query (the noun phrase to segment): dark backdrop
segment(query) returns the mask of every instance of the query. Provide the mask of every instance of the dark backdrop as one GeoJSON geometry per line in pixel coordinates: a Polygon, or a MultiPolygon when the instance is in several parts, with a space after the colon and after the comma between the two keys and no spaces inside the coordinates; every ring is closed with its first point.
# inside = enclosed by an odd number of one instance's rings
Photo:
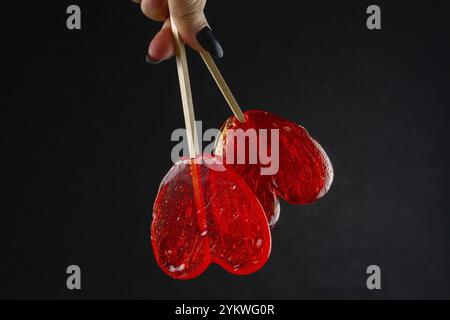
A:
{"type": "MultiPolygon", "coordinates": [[[[144,64],[147,44],[160,25],[146,19],[135,4],[127,1],[12,1],[2,4],[1,95],[1,181],[3,188],[1,206],[0,298],[292,298],[450,298],[450,253],[448,185],[449,48],[448,11],[443,2],[377,1],[382,10],[382,31],[370,31],[365,27],[367,1],[210,1],[206,13],[226,52],[218,63],[243,108],[262,108],[302,124],[326,149],[335,167],[335,180],[327,197],[311,206],[295,206],[282,203],[281,218],[273,233],[273,252],[265,268],[250,276],[236,277],[213,265],[195,281],[173,281],[159,270],[152,255],[149,238],[152,205],[160,181],[171,166],[171,130],[184,126],[174,60],[158,65],[144,64]],[[72,3],[82,6],[82,31],[67,31],[65,8],[72,3]],[[66,266],[77,263],[82,269],[82,291],[76,292],[66,290],[66,266]],[[382,269],[382,291],[366,290],[366,268],[375,263],[382,269]]],[[[188,52],[196,112],[206,128],[219,126],[231,113],[197,54],[188,52]]]]}

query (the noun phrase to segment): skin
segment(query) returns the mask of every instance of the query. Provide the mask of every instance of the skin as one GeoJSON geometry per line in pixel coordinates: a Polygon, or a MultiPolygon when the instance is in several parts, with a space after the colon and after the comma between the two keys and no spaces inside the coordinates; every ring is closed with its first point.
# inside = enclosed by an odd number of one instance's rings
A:
{"type": "Polygon", "coordinates": [[[196,34],[208,24],[204,12],[204,8],[207,0],[131,0],[139,4],[143,13],[149,18],[155,21],[164,22],[161,30],[154,36],[149,45],[148,54],[151,60],[156,61],[162,61],[170,59],[175,53],[169,16],[169,11],[173,18],[182,39],[194,50],[199,51],[202,49],[196,38],[196,34]]]}

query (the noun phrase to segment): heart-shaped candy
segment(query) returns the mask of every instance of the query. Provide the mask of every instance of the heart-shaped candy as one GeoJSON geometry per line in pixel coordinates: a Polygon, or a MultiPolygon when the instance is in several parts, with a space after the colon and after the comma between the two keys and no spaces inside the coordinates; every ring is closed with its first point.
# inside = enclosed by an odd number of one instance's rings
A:
{"type": "MultiPolygon", "coordinates": [[[[272,227],[276,222],[279,214],[279,206],[276,194],[292,204],[306,204],[311,203],[323,196],[329,189],[333,179],[333,170],[330,160],[323,149],[308,133],[304,127],[265,111],[253,110],[245,112],[246,121],[242,124],[234,117],[230,117],[223,125],[215,149],[215,154],[223,157],[226,166],[234,169],[247,183],[257,196],[265,211],[269,222],[272,227]],[[264,152],[273,157],[278,157],[278,167],[278,171],[271,175],[263,175],[261,169],[269,166],[261,161],[260,154],[261,147],[266,147],[264,152]],[[240,140],[244,143],[239,143],[236,134],[241,128],[244,133],[250,129],[256,131],[257,141],[240,140]],[[239,164],[236,157],[240,154],[246,155],[246,164],[239,164]],[[278,129],[277,135],[271,136],[272,129],[278,129]],[[258,161],[253,164],[248,162],[252,157],[258,161]],[[232,152],[232,161],[226,156],[232,152]],[[258,148],[249,148],[253,145],[258,144],[258,148]],[[277,141],[272,141],[272,138],[278,136],[277,141]],[[278,142],[278,148],[271,145],[278,142]],[[261,134],[265,128],[266,134],[261,134]]],[[[247,138],[253,136],[248,134],[247,138]]]]}
{"type": "Polygon", "coordinates": [[[241,275],[255,272],[264,265],[270,255],[271,245],[270,231],[264,211],[254,193],[242,178],[231,169],[222,165],[219,157],[200,156],[195,159],[180,160],[171,169],[163,179],[153,207],[153,220],[151,226],[151,239],[154,255],[159,266],[168,275],[177,279],[191,279],[201,274],[212,263],[216,263],[231,273],[241,275]]]}

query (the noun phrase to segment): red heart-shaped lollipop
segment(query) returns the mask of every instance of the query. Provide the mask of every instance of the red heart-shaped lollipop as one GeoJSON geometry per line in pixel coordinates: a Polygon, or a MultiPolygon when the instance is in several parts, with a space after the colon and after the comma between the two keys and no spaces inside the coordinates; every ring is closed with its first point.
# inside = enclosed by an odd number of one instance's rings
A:
{"type": "Polygon", "coordinates": [[[170,276],[177,279],[190,279],[199,275],[212,263],[216,263],[231,273],[240,275],[254,272],[264,265],[270,255],[271,243],[270,231],[263,209],[255,195],[243,179],[236,174],[233,170],[213,161],[219,159],[208,156],[201,156],[194,159],[178,161],[164,177],[154,204],[151,231],[151,241],[156,260],[161,269],[170,276]]]}
{"type": "MultiPolygon", "coordinates": [[[[299,204],[311,203],[321,197],[328,191],[333,179],[333,171],[331,163],[323,148],[314,140],[302,126],[267,112],[258,110],[245,111],[246,122],[241,123],[235,117],[231,117],[224,123],[216,146],[215,153],[222,156],[227,167],[232,167],[247,183],[256,194],[266,213],[270,225],[274,225],[278,218],[279,212],[279,207],[276,195],[278,195],[290,203],[299,204]],[[279,155],[279,162],[278,172],[273,175],[261,175],[261,168],[268,166],[261,163],[259,156],[256,164],[249,164],[248,160],[252,151],[247,143],[237,143],[234,134],[237,129],[245,130],[254,128],[258,133],[259,143],[267,143],[267,150],[271,150],[271,139],[265,137],[261,140],[260,129],[278,129],[279,155]],[[243,152],[248,156],[246,164],[238,164],[236,158],[230,163],[226,155],[231,152],[235,155],[243,152]]],[[[268,131],[267,137],[271,136],[268,131]]]]}

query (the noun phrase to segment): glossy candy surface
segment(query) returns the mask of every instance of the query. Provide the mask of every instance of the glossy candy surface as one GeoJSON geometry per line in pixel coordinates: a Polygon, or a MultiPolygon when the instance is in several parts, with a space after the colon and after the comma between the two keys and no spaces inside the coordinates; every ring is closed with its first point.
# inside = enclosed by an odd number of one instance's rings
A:
{"type": "MultiPolygon", "coordinates": [[[[267,112],[258,110],[245,111],[246,122],[241,123],[234,117],[230,117],[223,125],[216,146],[215,153],[223,157],[226,166],[234,169],[247,183],[257,196],[265,211],[269,222],[271,226],[276,223],[279,213],[279,205],[276,194],[292,204],[306,204],[311,203],[321,197],[328,191],[333,179],[333,170],[330,160],[323,149],[308,133],[302,126],[267,112]],[[229,163],[227,159],[227,155],[233,147],[234,156],[240,152],[249,153],[248,144],[242,144],[234,143],[233,136],[228,133],[238,129],[246,130],[251,129],[279,129],[279,168],[277,173],[273,175],[261,175],[260,167],[267,167],[261,164],[260,160],[255,164],[237,164],[236,161],[229,163]]],[[[267,150],[270,150],[271,139],[266,139],[268,146],[267,150]]]]}
{"type": "Polygon", "coordinates": [[[212,263],[216,263],[231,273],[243,275],[255,272],[264,265],[270,255],[271,239],[268,223],[264,212],[254,193],[242,178],[231,169],[219,164],[209,164],[213,158],[209,156],[178,161],[164,177],[154,204],[151,231],[151,241],[157,263],[165,273],[176,279],[191,279],[201,274],[212,263]]]}

